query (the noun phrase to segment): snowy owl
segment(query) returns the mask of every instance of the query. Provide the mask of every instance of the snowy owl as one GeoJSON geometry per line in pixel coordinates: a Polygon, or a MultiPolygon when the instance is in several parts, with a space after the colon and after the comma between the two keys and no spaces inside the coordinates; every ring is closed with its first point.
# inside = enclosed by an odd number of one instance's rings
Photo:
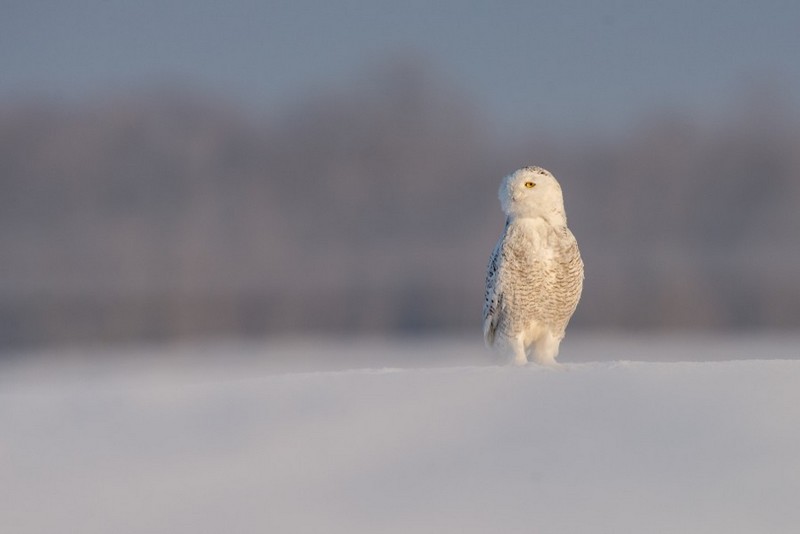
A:
{"type": "Polygon", "coordinates": [[[495,347],[512,358],[516,365],[526,364],[530,359],[540,364],[555,366],[560,343],[581,295],[584,275],[583,264],[575,237],[568,228],[560,185],[553,175],[542,167],[530,166],[518,170],[503,179],[499,192],[501,206],[507,217],[504,230],[491,255],[487,270],[483,319],[484,338],[488,347],[495,347]]]}

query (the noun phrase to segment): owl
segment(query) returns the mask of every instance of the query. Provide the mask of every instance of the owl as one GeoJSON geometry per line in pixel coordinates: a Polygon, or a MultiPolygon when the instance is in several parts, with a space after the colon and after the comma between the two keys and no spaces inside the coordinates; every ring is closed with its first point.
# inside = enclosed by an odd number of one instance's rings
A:
{"type": "Polygon", "coordinates": [[[501,206],[506,215],[505,228],[491,255],[487,270],[483,316],[483,331],[486,344],[513,359],[514,364],[523,365],[531,361],[544,365],[556,366],[556,357],[568,323],[578,304],[583,287],[584,267],[575,237],[567,226],[561,187],[553,175],[542,167],[530,166],[518,170],[503,179],[499,191],[501,206]]]}

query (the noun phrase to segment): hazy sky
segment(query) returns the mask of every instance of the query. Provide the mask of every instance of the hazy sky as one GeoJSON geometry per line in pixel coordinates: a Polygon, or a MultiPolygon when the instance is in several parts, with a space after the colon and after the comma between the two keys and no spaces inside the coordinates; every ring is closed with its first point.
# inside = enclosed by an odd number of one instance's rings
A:
{"type": "Polygon", "coordinates": [[[285,1],[225,0],[49,1],[3,1],[0,19],[0,99],[39,92],[53,96],[83,97],[110,87],[145,87],[165,80],[187,83],[224,95],[258,112],[269,112],[295,103],[299,95],[353,83],[367,67],[393,55],[410,54],[425,58],[446,83],[461,91],[498,130],[536,126],[568,132],[599,128],[620,129],[634,123],[643,113],[672,108],[713,115],[736,106],[738,96],[762,77],[797,109],[800,97],[800,1],[548,1],[544,2],[372,1],[291,0],[285,1]]]}

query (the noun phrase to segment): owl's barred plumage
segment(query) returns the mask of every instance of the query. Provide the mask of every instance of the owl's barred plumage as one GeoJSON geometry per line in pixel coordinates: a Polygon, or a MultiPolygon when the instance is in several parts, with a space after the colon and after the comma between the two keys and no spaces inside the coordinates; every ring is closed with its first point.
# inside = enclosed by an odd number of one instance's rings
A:
{"type": "Polygon", "coordinates": [[[526,364],[530,358],[540,364],[555,365],[555,360],[568,323],[575,310],[581,295],[584,275],[582,261],[576,240],[567,225],[560,185],[550,172],[540,167],[524,167],[503,179],[499,193],[502,208],[507,216],[505,229],[493,251],[488,265],[483,313],[484,337],[487,345],[512,354],[516,364],[526,364]]]}

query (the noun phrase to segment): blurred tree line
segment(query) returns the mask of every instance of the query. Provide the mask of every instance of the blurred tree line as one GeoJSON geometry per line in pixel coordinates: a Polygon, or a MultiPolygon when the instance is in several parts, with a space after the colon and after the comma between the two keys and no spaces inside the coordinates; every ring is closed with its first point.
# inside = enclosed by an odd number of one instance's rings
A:
{"type": "Polygon", "coordinates": [[[77,104],[35,100],[0,104],[0,348],[27,344],[182,339],[195,337],[316,333],[406,333],[430,330],[479,332],[485,263],[504,222],[495,193],[502,176],[528,163],[551,169],[562,182],[571,226],[582,247],[587,275],[583,299],[573,324],[575,328],[700,329],[794,328],[800,325],[800,127],[783,104],[763,95],[743,100],[740,110],[712,125],[673,112],[652,116],[628,136],[589,134],[580,139],[557,138],[535,129],[513,142],[496,139],[469,101],[424,68],[406,61],[369,72],[349,89],[305,95],[296,105],[268,118],[255,118],[221,100],[174,88],[104,96],[77,104]]]}

